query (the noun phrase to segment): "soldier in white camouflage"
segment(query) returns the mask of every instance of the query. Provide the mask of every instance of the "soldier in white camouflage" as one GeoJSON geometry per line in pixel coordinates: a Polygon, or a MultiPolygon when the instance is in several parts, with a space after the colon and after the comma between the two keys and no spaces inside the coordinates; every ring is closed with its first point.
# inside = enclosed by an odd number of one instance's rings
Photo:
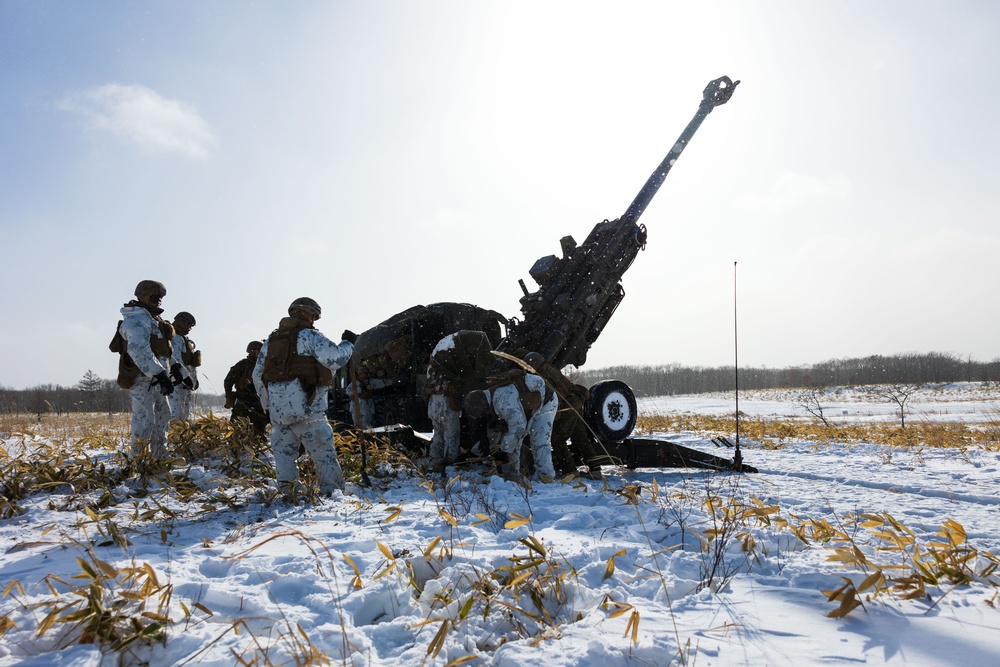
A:
{"type": "Polygon", "coordinates": [[[164,285],[158,281],[144,280],[139,282],[134,291],[136,299],[124,304],[121,310],[122,317],[110,346],[111,351],[120,354],[118,385],[130,391],[132,412],[131,425],[131,452],[134,457],[145,453],[158,460],[167,458],[166,433],[171,411],[168,399],[174,388],[168,373],[172,354],[172,341],[174,334],[171,324],[160,317],[162,313],[161,302],[166,293],[164,285]]]}
{"type": "Polygon", "coordinates": [[[269,414],[271,426],[270,441],[275,460],[277,481],[283,492],[295,496],[299,491],[297,460],[302,445],[315,464],[321,494],[328,495],[344,488],[343,474],[336,453],[332,428],[327,418],[328,391],[333,382],[333,372],[349,363],[356,335],[346,329],[340,344],[335,343],[314,328],[314,322],[320,318],[321,308],[315,300],[302,296],[291,303],[288,312],[263,345],[253,370],[253,380],[263,409],[269,414]]]}
{"type": "Polygon", "coordinates": [[[497,447],[503,455],[500,466],[500,472],[506,479],[520,481],[522,477],[521,449],[526,437],[531,448],[534,470],[534,478],[543,481],[552,481],[555,477],[552,455],[551,438],[553,423],[558,406],[558,398],[540,376],[517,368],[490,379],[489,386],[486,390],[473,391],[466,395],[463,404],[464,412],[474,419],[488,419],[488,437],[492,447],[497,447]]]}
{"type": "Polygon", "coordinates": [[[494,363],[495,358],[491,353],[492,348],[486,334],[481,331],[461,330],[445,337],[438,342],[431,354],[423,394],[428,403],[428,416],[432,423],[433,431],[429,452],[432,467],[441,470],[456,461],[460,452],[462,400],[469,391],[486,388],[485,380],[494,363]]]}
{"type": "Polygon", "coordinates": [[[558,396],[559,403],[552,429],[551,442],[555,469],[561,474],[578,474],[578,466],[586,465],[588,470],[581,475],[589,479],[600,480],[603,476],[597,454],[597,441],[583,417],[590,390],[585,387],[571,382],[559,369],[547,362],[539,352],[530,352],[523,356],[524,361],[535,371],[558,396]]]}
{"type": "Polygon", "coordinates": [[[189,420],[193,399],[193,392],[199,387],[197,369],[201,364],[201,353],[188,335],[196,323],[194,316],[190,312],[182,311],[175,316],[173,323],[175,334],[172,345],[173,349],[171,369],[170,373],[175,387],[174,393],[171,399],[171,419],[176,420],[189,420]]]}

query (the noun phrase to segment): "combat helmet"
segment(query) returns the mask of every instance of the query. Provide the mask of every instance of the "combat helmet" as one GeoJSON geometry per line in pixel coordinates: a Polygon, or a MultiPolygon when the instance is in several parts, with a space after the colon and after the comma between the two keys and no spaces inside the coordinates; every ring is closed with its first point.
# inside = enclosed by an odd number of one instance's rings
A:
{"type": "Polygon", "coordinates": [[[137,285],[133,294],[138,298],[149,295],[155,295],[161,298],[165,296],[167,291],[164,285],[160,282],[152,280],[142,280],[137,285]]]}
{"type": "Polygon", "coordinates": [[[478,419],[484,417],[488,413],[490,406],[489,398],[486,392],[482,390],[474,390],[465,395],[463,402],[463,409],[466,414],[474,419],[478,419]]]}
{"type": "Polygon", "coordinates": [[[321,307],[314,299],[307,297],[300,297],[296,299],[288,306],[288,311],[291,316],[293,310],[301,310],[311,314],[318,319],[321,315],[321,307]]]}
{"type": "Polygon", "coordinates": [[[193,315],[186,311],[178,312],[174,318],[174,322],[178,323],[187,324],[188,326],[193,327],[196,325],[196,321],[193,315]]]}
{"type": "Polygon", "coordinates": [[[540,367],[545,363],[545,358],[541,353],[533,351],[524,356],[523,360],[528,365],[537,370],[540,367]]]}

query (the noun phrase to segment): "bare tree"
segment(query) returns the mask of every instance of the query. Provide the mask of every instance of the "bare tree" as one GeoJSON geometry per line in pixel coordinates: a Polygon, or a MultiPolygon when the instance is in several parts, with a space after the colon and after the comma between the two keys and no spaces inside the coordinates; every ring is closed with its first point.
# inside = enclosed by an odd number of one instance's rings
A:
{"type": "Polygon", "coordinates": [[[821,390],[814,388],[804,392],[799,395],[800,405],[806,412],[821,420],[825,426],[830,427],[829,421],[825,418],[824,409],[820,401],[821,390]]]}
{"type": "Polygon", "coordinates": [[[96,407],[110,415],[116,412],[130,412],[131,408],[131,400],[128,391],[120,388],[115,380],[105,379],[101,381],[101,387],[99,391],[100,398],[96,407]]]}
{"type": "Polygon", "coordinates": [[[877,385],[869,388],[867,391],[873,395],[889,402],[895,403],[898,407],[898,415],[901,420],[901,427],[905,429],[905,423],[906,405],[910,398],[922,388],[920,385],[888,384],[890,385],[877,385]]]}

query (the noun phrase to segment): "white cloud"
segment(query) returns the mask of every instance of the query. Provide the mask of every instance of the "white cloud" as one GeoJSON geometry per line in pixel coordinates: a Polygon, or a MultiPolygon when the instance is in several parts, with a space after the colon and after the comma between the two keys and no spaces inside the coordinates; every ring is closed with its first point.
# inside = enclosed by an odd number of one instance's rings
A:
{"type": "Polygon", "coordinates": [[[806,204],[813,204],[817,202],[843,200],[850,196],[852,189],[851,183],[846,176],[840,175],[825,179],[816,178],[790,172],[780,173],[766,193],[746,193],[737,199],[736,206],[748,209],[773,211],[790,209],[806,204]]]}
{"type": "Polygon", "coordinates": [[[156,151],[180,153],[187,156],[202,159],[207,158],[215,145],[210,127],[194,108],[178,101],[164,98],[151,89],[138,85],[122,85],[112,83],[67,95],[59,105],[60,109],[80,114],[93,130],[104,131],[145,148],[156,151]]]}

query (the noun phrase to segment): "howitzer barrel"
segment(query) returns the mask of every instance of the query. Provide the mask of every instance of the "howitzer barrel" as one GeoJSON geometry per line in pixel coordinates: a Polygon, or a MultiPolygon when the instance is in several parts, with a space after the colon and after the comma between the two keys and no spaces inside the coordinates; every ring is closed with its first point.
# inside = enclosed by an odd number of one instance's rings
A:
{"type": "Polygon", "coordinates": [[[622,218],[630,218],[634,222],[640,217],[659,189],[670,170],[708,114],[717,106],[724,104],[729,100],[740,81],[733,82],[727,75],[710,81],[703,92],[703,99],[697,112],[675,143],[672,149],[648,179],[625,213],[622,218]]]}
{"type": "Polygon", "coordinates": [[[587,353],[624,297],[620,280],[646,242],[646,228],[636,222],[662,184],[670,170],[703,121],[714,108],[728,101],[739,81],[733,82],[728,76],[710,81],[703,93],[703,99],[694,118],[690,121],[668,154],[648,179],[624,215],[612,221],[606,220],[596,225],[584,242],[578,246],[571,236],[561,239],[563,255],[560,259],[552,255],[539,259],[529,272],[540,288],[529,294],[522,284],[524,295],[520,300],[524,321],[513,324],[500,347],[501,351],[510,352],[522,349],[541,353],[549,363],[560,369],[567,365],[581,366],[586,361],[587,353]]]}

